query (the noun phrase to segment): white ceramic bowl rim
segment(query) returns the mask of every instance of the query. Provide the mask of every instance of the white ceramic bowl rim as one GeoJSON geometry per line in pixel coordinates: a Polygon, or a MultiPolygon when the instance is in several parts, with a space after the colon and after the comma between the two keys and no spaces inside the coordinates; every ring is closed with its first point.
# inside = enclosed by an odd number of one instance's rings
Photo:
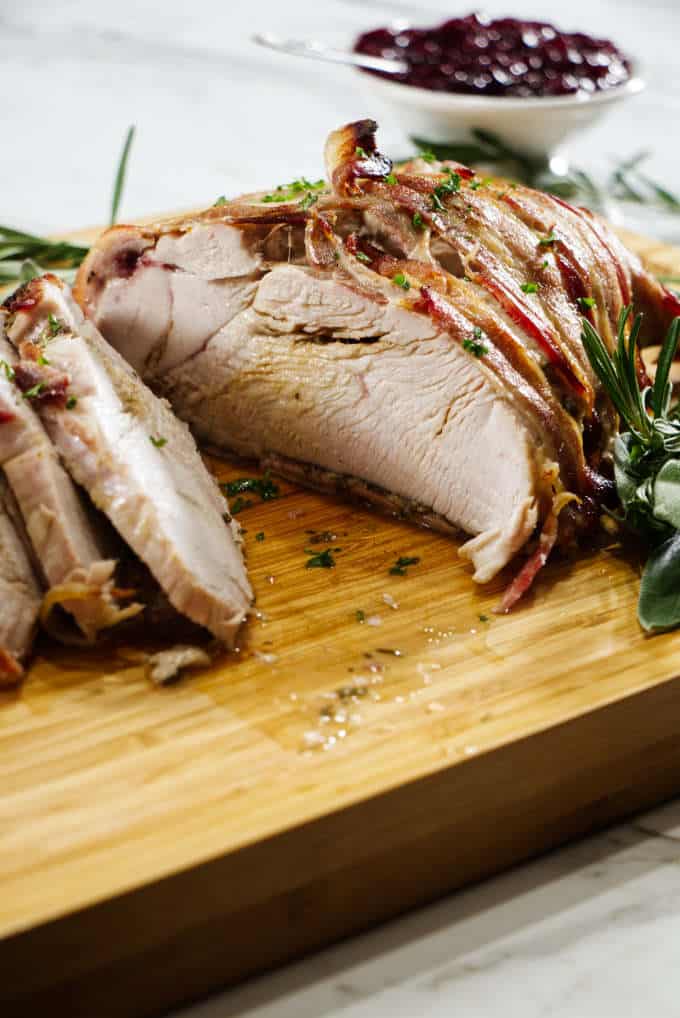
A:
{"type": "Polygon", "coordinates": [[[463,93],[438,91],[422,88],[387,78],[362,69],[357,70],[364,78],[370,78],[372,82],[381,87],[398,91],[401,98],[410,105],[419,104],[426,104],[432,109],[451,109],[455,107],[469,109],[479,108],[488,111],[495,105],[507,112],[513,112],[520,109],[527,110],[533,107],[542,111],[604,104],[617,101],[629,96],[639,94],[645,87],[645,82],[636,72],[636,66],[633,62],[631,77],[619,85],[593,93],[579,92],[570,95],[521,97],[505,96],[480,96],[463,93]]]}

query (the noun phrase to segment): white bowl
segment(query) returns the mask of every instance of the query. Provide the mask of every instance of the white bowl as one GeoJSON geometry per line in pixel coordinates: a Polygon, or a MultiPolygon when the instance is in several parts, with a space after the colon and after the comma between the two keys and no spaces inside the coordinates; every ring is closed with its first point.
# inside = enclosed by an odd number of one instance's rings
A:
{"type": "Polygon", "coordinates": [[[429,90],[386,79],[364,71],[358,71],[365,90],[394,115],[404,133],[437,142],[473,141],[471,131],[475,128],[490,131],[511,147],[537,157],[549,157],[570,134],[592,124],[616,104],[642,91],[645,86],[634,70],[630,79],[621,85],[597,93],[549,97],[486,97],[429,90]]]}

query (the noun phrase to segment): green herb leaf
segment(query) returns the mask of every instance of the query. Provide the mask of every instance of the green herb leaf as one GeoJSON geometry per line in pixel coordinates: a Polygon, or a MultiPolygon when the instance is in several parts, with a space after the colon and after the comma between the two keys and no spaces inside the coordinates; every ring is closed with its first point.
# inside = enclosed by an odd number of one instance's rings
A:
{"type": "Polygon", "coordinates": [[[462,343],[463,349],[471,353],[476,357],[479,358],[483,356],[488,352],[488,348],[484,344],[468,338],[465,338],[462,343]]]}
{"type": "Polygon", "coordinates": [[[48,327],[49,335],[53,338],[65,331],[66,331],[66,327],[63,322],[58,319],[54,314],[50,313],[48,316],[48,327]]]}
{"type": "Polygon", "coordinates": [[[15,378],[15,373],[13,367],[9,363],[4,360],[0,360],[0,365],[8,381],[14,382],[15,378]]]}
{"type": "Polygon", "coordinates": [[[680,459],[668,459],[659,469],[654,480],[651,494],[654,517],[676,530],[680,530],[680,459]]]}
{"type": "Polygon", "coordinates": [[[228,201],[225,195],[220,195],[213,204],[213,207],[220,207],[226,205],[228,201]]]}
{"type": "Polygon", "coordinates": [[[596,307],[596,302],[595,298],[591,297],[578,297],[577,302],[581,308],[588,309],[592,309],[596,307]]]}
{"type": "Polygon", "coordinates": [[[23,398],[27,400],[31,400],[39,397],[43,392],[46,387],[44,382],[38,382],[38,383],[23,393],[23,398]]]}
{"type": "Polygon", "coordinates": [[[424,224],[422,216],[419,212],[415,212],[412,218],[412,223],[414,227],[418,229],[423,228],[424,224]]]}
{"type": "Polygon", "coordinates": [[[416,565],[420,562],[420,558],[412,556],[400,556],[389,570],[389,574],[402,576],[407,574],[408,567],[416,565]]]}
{"type": "Polygon", "coordinates": [[[111,207],[110,226],[114,225],[117,221],[119,209],[122,198],[129,156],[135,133],[135,126],[131,125],[128,129],[119,162],[115,178],[111,207]]]}
{"type": "Polygon", "coordinates": [[[322,179],[312,182],[304,176],[293,181],[286,185],[278,185],[272,193],[264,195],[261,200],[266,203],[288,201],[310,192],[317,192],[325,188],[326,182],[322,179]]]}
{"type": "Polygon", "coordinates": [[[540,238],[538,242],[539,246],[544,247],[548,247],[554,245],[557,239],[553,231],[545,237],[540,238]]]}
{"type": "Polygon", "coordinates": [[[366,622],[365,621],[365,612],[362,610],[357,610],[355,614],[356,621],[360,623],[366,622]]]}
{"type": "Polygon", "coordinates": [[[150,435],[149,437],[151,442],[153,446],[160,449],[164,447],[167,443],[167,439],[161,436],[158,437],[150,435]]]}
{"type": "Polygon", "coordinates": [[[394,186],[398,183],[397,178],[393,173],[388,173],[384,178],[384,182],[391,186],[394,186]]]}
{"type": "Polygon", "coordinates": [[[280,490],[278,486],[271,480],[270,474],[267,470],[262,478],[251,477],[249,478],[242,478],[223,484],[222,487],[226,495],[230,498],[246,492],[257,494],[263,501],[275,499],[279,496],[280,490]]]}
{"type": "Polygon", "coordinates": [[[73,410],[76,406],[78,401],[75,396],[70,396],[66,402],[66,410],[73,410]]]}
{"type": "Polygon", "coordinates": [[[369,264],[371,263],[371,258],[361,250],[357,250],[355,255],[358,260],[364,263],[369,264]]]}
{"type": "Polygon", "coordinates": [[[393,283],[401,288],[407,292],[410,288],[411,284],[410,283],[404,274],[400,272],[393,276],[393,283]]]}
{"type": "Polygon", "coordinates": [[[245,499],[239,496],[230,505],[230,512],[232,516],[238,515],[243,510],[251,507],[255,504],[253,500],[249,499],[245,499]]]}
{"type": "Polygon", "coordinates": [[[669,380],[670,370],[675,357],[680,336],[680,319],[676,318],[671,325],[657,362],[656,374],[651,396],[651,406],[655,417],[663,416],[668,412],[671,395],[671,386],[669,380]]]}
{"type": "Polygon", "coordinates": [[[638,617],[643,630],[650,632],[659,632],[677,627],[680,623],[680,585],[677,580],[680,575],[680,532],[676,532],[651,552],[642,575],[638,608],[638,617]]]}
{"type": "Polygon", "coordinates": [[[258,542],[263,542],[265,539],[265,534],[262,530],[255,535],[255,540],[258,542]]]}
{"type": "Polygon", "coordinates": [[[305,550],[305,554],[311,556],[305,564],[306,569],[317,568],[333,568],[336,564],[332,554],[341,552],[342,548],[327,548],[320,552],[309,548],[305,550]]]}
{"type": "Polygon", "coordinates": [[[533,281],[522,283],[520,289],[526,294],[533,294],[538,292],[539,287],[540,283],[533,281]]]}

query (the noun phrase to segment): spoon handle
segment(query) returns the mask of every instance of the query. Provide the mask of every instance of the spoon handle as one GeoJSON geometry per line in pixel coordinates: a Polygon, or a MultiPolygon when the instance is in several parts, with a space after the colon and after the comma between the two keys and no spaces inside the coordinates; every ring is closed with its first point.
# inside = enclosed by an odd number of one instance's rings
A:
{"type": "Polygon", "coordinates": [[[383,58],[333,48],[314,41],[308,40],[283,39],[270,33],[257,33],[252,36],[252,40],[259,45],[290,55],[340,64],[349,65],[371,70],[397,74],[407,70],[406,64],[399,60],[383,58]]]}

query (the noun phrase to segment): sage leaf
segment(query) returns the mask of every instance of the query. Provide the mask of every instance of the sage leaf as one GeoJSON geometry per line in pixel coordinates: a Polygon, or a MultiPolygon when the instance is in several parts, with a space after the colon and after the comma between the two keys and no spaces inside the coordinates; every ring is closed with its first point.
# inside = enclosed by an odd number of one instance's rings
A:
{"type": "Polygon", "coordinates": [[[659,520],[668,524],[676,530],[680,530],[680,459],[670,459],[665,462],[657,473],[653,488],[653,514],[659,520]]]}
{"type": "Polygon", "coordinates": [[[615,478],[618,495],[624,509],[626,511],[635,498],[638,481],[632,469],[631,458],[631,447],[634,441],[632,434],[629,432],[622,435],[616,435],[613,451],[615,478]]]}
{"type": "Polygon", "coordinates": [[[638,607],[638,619],[643,629],[648,632],[658,632],[672,629],[680,624],[680,533],[676,533],[652,551],[647,561],[642,577],[638,607]]]}

